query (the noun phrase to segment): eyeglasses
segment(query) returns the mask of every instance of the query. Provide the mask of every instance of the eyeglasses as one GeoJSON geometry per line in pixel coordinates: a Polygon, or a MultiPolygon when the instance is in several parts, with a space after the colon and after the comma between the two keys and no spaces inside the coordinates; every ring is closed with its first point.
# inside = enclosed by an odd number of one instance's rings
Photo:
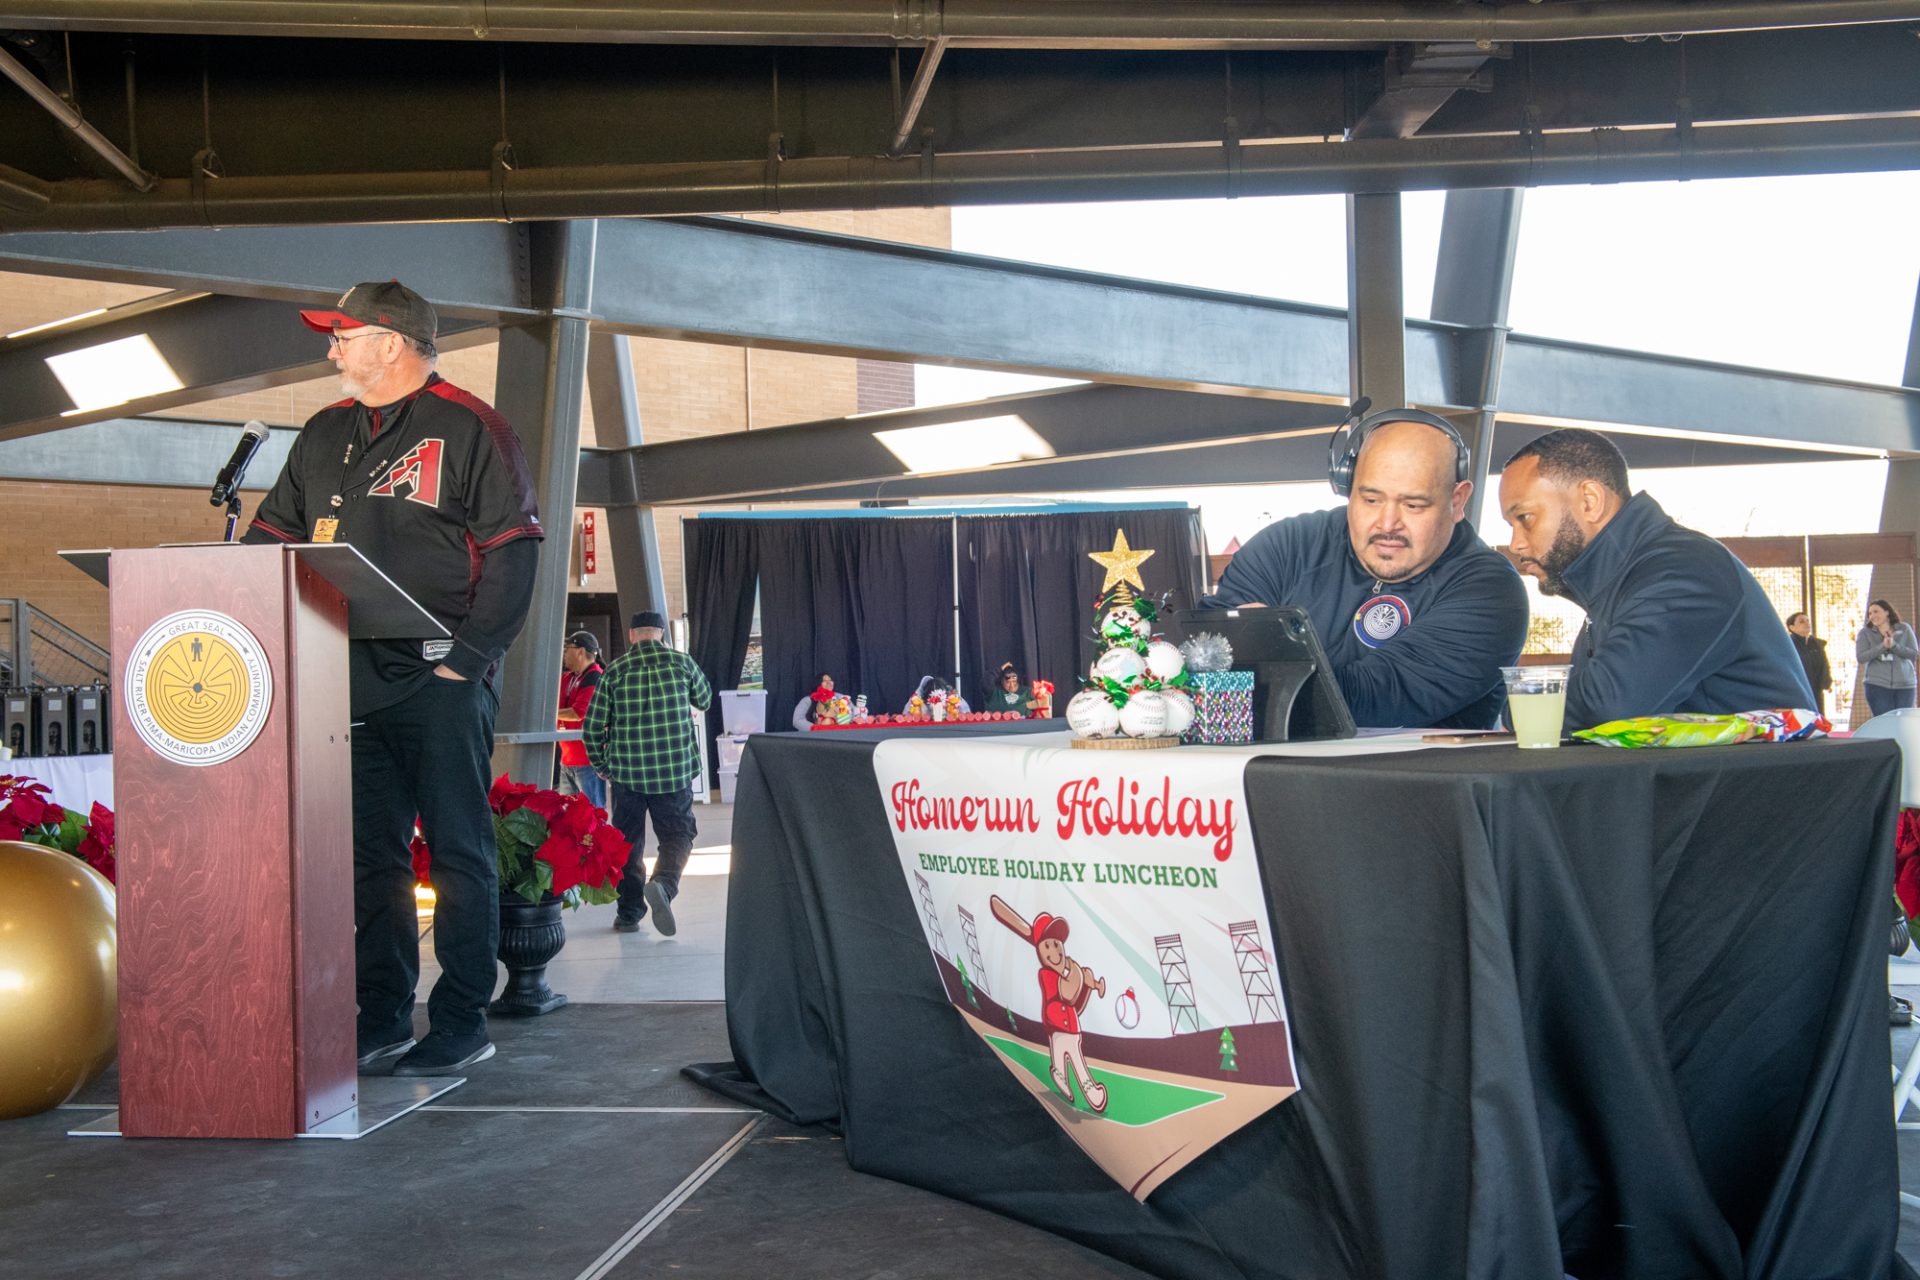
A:
{"type": "Polygon", "coordinates": [[[386,336],[393,335],[396,331],[381,329],[369,329],[342,336],[338,331],[328,334],[329,350],[336,349],[348,342],[368,336],[386,336]]]}

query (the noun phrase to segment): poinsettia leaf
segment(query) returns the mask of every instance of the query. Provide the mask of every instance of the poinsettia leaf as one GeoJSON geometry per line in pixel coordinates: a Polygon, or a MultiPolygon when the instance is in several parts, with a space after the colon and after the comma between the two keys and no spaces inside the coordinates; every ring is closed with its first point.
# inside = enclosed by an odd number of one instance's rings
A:
{"type": "Polygon", "coordinates": [[[533,870],[532,874],[541,896],[551,892],[553,885],[553,867],[548,863],[541,861],[536,861],[532,864],[533,870]]]}
{"type": "Polygon", "coordinates": [[[87,833],[87,823],[85,818],[75,810],[66,810],[60,825],[57,837],[59,847],[66,852],[74,854],[87,833]]]}
{"type": "Polygon", "coordinates": [[[503,882],[509,878],[531,884],[533,853],[547,838],[546,823],[538,814],[526,808],[518,808],[509,814],[496,818],[496,835],[503,882]]]}

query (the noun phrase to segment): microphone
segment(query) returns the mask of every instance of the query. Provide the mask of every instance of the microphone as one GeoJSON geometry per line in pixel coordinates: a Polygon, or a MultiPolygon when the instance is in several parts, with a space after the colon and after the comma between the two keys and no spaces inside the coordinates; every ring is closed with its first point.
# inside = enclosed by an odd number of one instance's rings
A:
{"type": "Polygon", "coordinates": [[[1347,417],[1342,425],[1360,420],[1370,411],[1372,403],[1370,397],[1362,396],[1352,403],[1347,417]]]}
{"type": "Polygon", "coordinates": [[[218,506],[228,501],[237,492],[245,472],[257,450],[268,434],[267,426],[259,420],[251,420],[242,427],[242,435],[233,453],[218,475],[211,490],[210,505],[218,506]]]}

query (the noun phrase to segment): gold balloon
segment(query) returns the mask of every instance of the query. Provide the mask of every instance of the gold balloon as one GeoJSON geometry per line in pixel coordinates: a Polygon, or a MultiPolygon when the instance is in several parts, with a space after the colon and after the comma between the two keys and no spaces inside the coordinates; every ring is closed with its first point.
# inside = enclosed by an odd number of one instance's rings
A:
{"type": "Polygon", "coordinates": [[[0,1119],[24,1117],[55,1107],[77,1093],[113,1061],[117,1045],[117,974],[116,895],[113,885],[78,857],[32,844],[0,841],[0,1119]]]}

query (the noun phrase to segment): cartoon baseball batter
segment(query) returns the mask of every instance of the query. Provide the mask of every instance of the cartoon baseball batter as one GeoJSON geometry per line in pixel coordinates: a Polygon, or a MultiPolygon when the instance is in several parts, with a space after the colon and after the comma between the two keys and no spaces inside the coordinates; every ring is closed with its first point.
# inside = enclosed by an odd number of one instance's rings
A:
{"type": "Polygon", "coordinates": [[[1069,927],[1066,920],[1043,911],[1030,923],[997,895],[989,900],[994,916],[1018,936],[1034,945],[1042,966],[1038,972],[1042,1003],[1042,1021],[1049,1031],[1051,1077],[1061,1093],[1071,1101],[1073,1092],[1069,1085],[1069,1069],[1085,1103],[1096,1114],[1104,1111],[1107,1101],[1107,1087],[1091,1079],[1086,1066],[1079,1019],[1095,989],[1104,998],[1106,994],[1105,980],[1085,969],[1064,953],[1069,927]]]}

